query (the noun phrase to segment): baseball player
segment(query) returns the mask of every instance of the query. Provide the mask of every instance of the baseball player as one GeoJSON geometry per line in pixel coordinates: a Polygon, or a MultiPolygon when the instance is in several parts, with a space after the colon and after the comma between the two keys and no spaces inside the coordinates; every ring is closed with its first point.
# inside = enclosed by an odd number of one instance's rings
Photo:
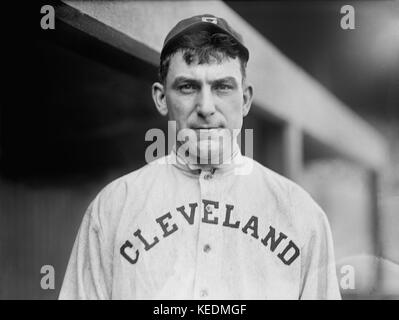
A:
{"type": "Polygon", "coordinates": [[[325,213],[301,187],[242,154],[237,144],[235,132],[242,127],[243,118],[249,113],[254,89],[247,81],[245,71],[249,55],[241,37],[224,19],[206,14],[182,20],[168,33],[162,49],[160,63],[160,81],[153,84],[152,92],[155,105],[160,113],[176,123],[176,134],[185,133],[195,139],[179,139],[170,154],[112,182],[103,189],[91,203],[84,217],[74,245],[59,298],[64,299],[340,299],[340,294],[337,282],[331,232],[325,213]],[[231,133],[232,148],[220,142],[220,133],[231,133]],[[217,161],[210,161],[211,156],[217,155],[217,161]]]}

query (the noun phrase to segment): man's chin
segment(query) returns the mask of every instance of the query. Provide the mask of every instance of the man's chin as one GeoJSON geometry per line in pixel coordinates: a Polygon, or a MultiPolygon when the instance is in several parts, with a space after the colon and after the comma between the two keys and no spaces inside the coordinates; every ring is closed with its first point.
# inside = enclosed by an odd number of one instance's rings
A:
{"type": "Polygon", "coordinates": [[[199,141],[204,140],[210,139],[213,140],[217,139],[222,136],[226,134],[224,131],[227,129],[221,128],[208,128],[206,129],[190,129],[194,131],[199,141]]]}
{"type": "Polygon", "coordinates": [[[189,139],[180,145],[181,148],[183,145],[188,149],[189,155],[185,155],[190,158],[190,162],[194,162],[197,164],[218,165],[223,163],[231,157],[232,142],[232,138],[228,129],[220,128],[211,128],[207,129],[186,129],[181,131],[180,133],[183,137],[183,133],[189,139]]]}

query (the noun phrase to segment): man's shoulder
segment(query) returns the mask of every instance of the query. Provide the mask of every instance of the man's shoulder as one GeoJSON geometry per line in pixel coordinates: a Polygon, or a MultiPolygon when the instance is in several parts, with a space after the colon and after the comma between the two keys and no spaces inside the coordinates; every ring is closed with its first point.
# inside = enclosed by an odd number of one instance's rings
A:
{"type": "Polygon", "coordinates": [[[327,218],[325,212],[305,188],[296,182],[282,175],[251,158],[246,157],[245,161],[252,162],[253,169],[251,174],[257,179],[261,179],[265,185],[267,185],[271,193],[282,202],[284,202],[291,207],[291,215],[302,221],[311,225],[317,225],[321,223],[324,223],[327,218]]]}
{"type": "Polygon", "coordinates": [[[293,181],[279,173],[251,158],[244,156],[243,157],[246,168],[251,168],[249,176],[252,180],[256,179],[262,182],[277,193],[282,192],[286,198],[288,197],[291,190],[295,190],[297,188],[301,189],[302,188],[293,181]]]}
{"type": "Polygon", "coordinates": [[[164,172],[169,168],[170,164],[170,156],[164,156],[159,158],[140,167],[113,180],[107,184],[103,188],[100,193],[108,193],[125,188],[129,187],[131,188],[136,186],[142,188],[143,184],[151,182],[152,179],[156,179],[164,172]]]}
{"type": "Polygon", "coordinates": [[[163,162],[166,164],[165,159],[158,159],[139,168],[115,179],[108,183],[99,191],[94,199],[90,204],[88,212],[91,215],[103,225],[107,225],[110,220],[118,221],[117,216],[122,212],[124,207],[127,203],[136,202],[147,196],[147,191],[151,188],[151,184],[156,183],[159,178],[162,174],[161,171],[167,170],[168,165],[164,165],[163,162]],[[107,221],[107,223],[101,223],[101,221],[107,221]]]}

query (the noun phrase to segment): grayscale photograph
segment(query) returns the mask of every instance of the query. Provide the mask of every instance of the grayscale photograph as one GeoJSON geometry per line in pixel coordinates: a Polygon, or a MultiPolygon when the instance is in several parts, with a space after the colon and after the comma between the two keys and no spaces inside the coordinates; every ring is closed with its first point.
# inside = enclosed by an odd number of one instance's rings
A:
{"type": "Polygon", "coordinates": [[[4,100],[0,106],[0,300],[164,300],[151,309],[152,315],[186,317],[190,315],[245,315],[252,306],[235,300],[399,300],[399,1],[225,1],[217,0],[195,1],[58,1],[40,1],[23,12],[24,35],[7,33],[4,50],[8,57],[4,100]],[[172,304],[171,300],[224,300],[224,304],[197,304],[195,311],[190,304],[172,304]]]}

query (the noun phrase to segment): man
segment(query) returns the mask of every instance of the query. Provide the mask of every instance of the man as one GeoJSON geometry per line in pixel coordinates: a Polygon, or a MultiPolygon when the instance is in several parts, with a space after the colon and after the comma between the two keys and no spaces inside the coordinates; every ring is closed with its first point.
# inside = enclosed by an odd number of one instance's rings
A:
{"type": "Polygon", "coordinates": [[[181,20],[167,35],[161,54],[160,71],[160,82],[153,85],[153,98],[158,111],[176,124],[177,142],[172,153],[112,182],[99,193],[87,210],[74,246],[60,295],[60,299],[340,299],[337,282],[331,234],[326,215],[306,192],[294,183],[241,154],[235,138],[251,105],[253,89],[246,79],[245,70],[249,55],[241,37],[223,19],[207,14],[181,20]]]}

